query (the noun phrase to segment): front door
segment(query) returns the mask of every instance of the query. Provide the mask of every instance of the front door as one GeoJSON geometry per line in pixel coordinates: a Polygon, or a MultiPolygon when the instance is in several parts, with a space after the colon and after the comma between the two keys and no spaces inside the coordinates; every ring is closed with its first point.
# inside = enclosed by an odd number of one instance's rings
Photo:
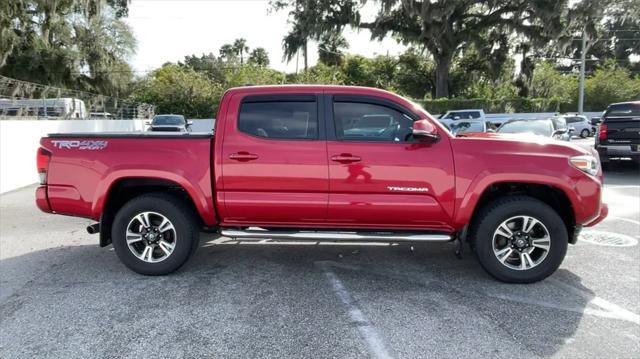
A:
{"type": "Polygon", "coordinates": [[[326,219],[328,199],[328,180],[326,144],[324,140],[324,126],[319,125],[320,115],[318,109],[320,94],[253,95],[248,96],[240,94],[233,97],[229,106],[222,147],[222,166],[224,213],[224,225],[296,225],[302,223],[323,223],[326,219]]]}
{"type": "Polygon", "coordinates": [[[329,132],[335,132],[335,139],[327,141],[330,188],[328,217],[327,221],[341,227],[395,228],[420,229],[446,229],[452,215],[454,196],[454,177],[452,153],[447,137],[432,145],[416,142],[411,135],[413,121],[417,120],[420,116],[393,102],[368,96],[364,97],[335,95],[327,108],[329,123],[328,138],[334,137],[329,132]]]}

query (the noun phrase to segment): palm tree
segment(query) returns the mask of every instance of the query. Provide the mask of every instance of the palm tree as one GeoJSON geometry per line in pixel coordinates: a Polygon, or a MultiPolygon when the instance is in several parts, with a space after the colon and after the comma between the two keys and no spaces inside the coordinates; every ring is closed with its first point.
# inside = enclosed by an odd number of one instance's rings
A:
{"type": "Polygon", "coordinates": [[[260,66],[264,67],[268,66],[270,61],[269,60],[268,52],[262,47],[258,47],[253,50],[252,51],[248,59],[248,62],[260,66]]]}
{"type": "Polygon", "coordinates": [[[308,57],[307,48],[309,36],[303,31],[301,27],[296,24],[292,30],[283,38],[283,43],[284,57],[287,62],[291,61],[296,54],[300,51],[302,51],[304,60],[304,66],[305,72],[308,68],[308,57]]]}
{"type": "Polygon", "coordinates": [[[246,44],[246,39],[242,38],[241,38],[234,40],[233,47],[236,52],[236,54],[239,54],[240,58],[241,64],[243,64],[243,57],[244,53],[248,52],[249,48],[246,44]]]}
{"type": "Polygon", "coordinates": [[[237,53],[233,45],[229,44],[223,44],[219,50],[220,57],[225,59],[225,61],[229,62],[235,59],[236,57],[236,53],[237,53]]]}
{"type": "Polygon", "coordinates": [[[320,41],[318,48],[319,61],[330,66],[337,66],[341,64],[343,60],[343,53],[341,50],[349,47],[349,44],[341,33],[328,33],[323,35],[320,41]]]}

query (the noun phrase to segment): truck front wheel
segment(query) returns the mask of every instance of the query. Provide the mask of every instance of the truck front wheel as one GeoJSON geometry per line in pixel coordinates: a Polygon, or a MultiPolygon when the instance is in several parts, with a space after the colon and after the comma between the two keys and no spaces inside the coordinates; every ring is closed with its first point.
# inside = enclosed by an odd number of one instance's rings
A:
{"type": "Polygon", "coordinates": [[[555,272],[562,262],[565,256],[568,244],[568,234],[564,223],[555,210],[543,202],[527,196],[512,196],[498,199],[483,208],[472,225],[471,231],[472,239],[479,261],[485,270],[498,280],[511,283],[530,283],[542,280],[555,272]]]}
{"type": "Polygon", "coordinates": [[[138,273],[146,275],[162,275],[170,273],[181,267],[195,251],[199,242],[199,231],[192,215],[192,211],[178,198],[170,195],[154,193],[140,196],[129,201],[118,211],[113,222],[112,231],[113,246],[119,259],[130,269],[138,273]]]}

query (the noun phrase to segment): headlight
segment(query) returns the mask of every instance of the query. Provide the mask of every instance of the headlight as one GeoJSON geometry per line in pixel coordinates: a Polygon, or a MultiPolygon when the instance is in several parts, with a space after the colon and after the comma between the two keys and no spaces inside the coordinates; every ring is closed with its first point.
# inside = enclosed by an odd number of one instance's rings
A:
{"type": "Polygon", "coordinates": [[[582,155],[580,156],[575,156],[570,158],[570,163],[576,168],[584,172],[594,176],[597,175],[599,169],[598,166],[598,161],[596,157],[589,155],[582,155]]]}

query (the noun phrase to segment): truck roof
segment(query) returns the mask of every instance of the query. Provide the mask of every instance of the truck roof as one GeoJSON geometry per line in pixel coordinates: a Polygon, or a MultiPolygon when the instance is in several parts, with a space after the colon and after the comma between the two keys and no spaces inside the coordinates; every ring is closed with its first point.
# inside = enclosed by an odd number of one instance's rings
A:
{"type": "Polygon", "coordinates": [[[342,92],[347,92],[352,91],[355,93],[376,93],[397,96],[397,95],[385,90],[376,88],[360,86],[332,85],[304,84],[292,84],[290,85],[267,85],[235,87],[227,90],[227,93],[258,93],[263,92],[267,93],[280,92],[289,92],[302,90],[309,91],[338,90],[342,92]]]}

